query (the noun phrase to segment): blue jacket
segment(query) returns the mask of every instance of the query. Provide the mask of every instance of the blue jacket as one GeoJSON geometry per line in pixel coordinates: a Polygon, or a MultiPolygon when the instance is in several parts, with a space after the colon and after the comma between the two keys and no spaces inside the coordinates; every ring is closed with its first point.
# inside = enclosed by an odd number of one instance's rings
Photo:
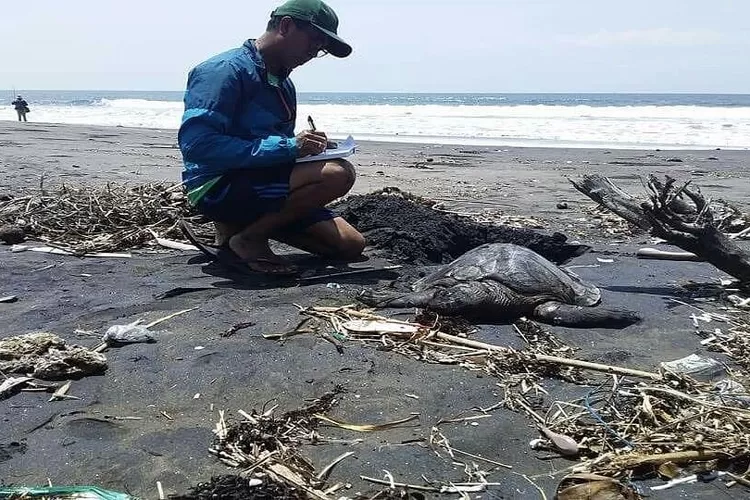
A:
{"type": "Polygon", "coordinates": [[[267,168],[296,161],[297,148],[294,130],[296,115],[296,91],[289,77],[280,82],[278,87],[270,84],[264,63],[252,40],[248,40],[240,47],[215,56],[197,66],[190,72],[184,99],[185,109],[177,139],[184,159],[183,181],[189,190],[231,170],[267,168]]]}

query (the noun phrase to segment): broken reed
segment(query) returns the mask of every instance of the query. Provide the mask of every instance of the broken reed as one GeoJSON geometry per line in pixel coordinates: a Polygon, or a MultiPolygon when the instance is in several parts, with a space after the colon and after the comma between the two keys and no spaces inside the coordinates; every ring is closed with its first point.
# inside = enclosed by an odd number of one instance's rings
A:
{"type": "Polygon", "coordinates": [[[584,397],[574,401],[556,401],[543,416],[543,422],[550,430],[572,437],[578,444],[583,455],[590,457],[574,470],[616,475],[635,469],[652,468],[666,462],[682,463],[724,459],[728,462],[750,457],[750,412],[742,395],[722,394],[713,389],[712,385],[699,383],[687,377],[665,374],[663,382],[637,383],[614,377],[610,384],[598,386],[588,391],[584,397]]]}
{"type": "Polygon", "coordinates": [[[429,326],[394,320],[348,306],[338,308],[328,307],[301,308],[301,314],[327,321],[337,334],[349,339],[380,346],[425,362],[459,364],[470,370],[481,370],[498,378],[498,385],[505,389],[504,405],[510,409],[526,413],[536,422],[555,432],[572,437],[579,445],[584,461],[575,469],[617,476],[633,469],[656,466],[667,461],[678,463],[718,459],[737,460],[750,457],[750,398],[741,393],[719,393],[713,385],[700,383],[688,377],[667,373],[658,374],[583,362],[580,367],[612,372],[612,383],[587,388],[585,397],[574,401],[556,401],[547,411],[538,409],[524,396],[533,391],[533,395],[547,394],[541,384],[544,377],[561,378],[580,383],[585,381],[575,364],[580,362],[572,358],[573,350],[533,321],[521,320],[514,325],[517,333],[528,344],[524,350],[488,345],[440,333],[429,326]],[[364,333],[347,331],[344,324],[353,318],[416,326],[416,333],[364,333]],[[648,382],[637,382],[618,376],[618,372],[642,378],[648,382]]]}
{"type": "Polygon", "coordinates": [[[277,462],[292,463],[299,469],[311,474],[313,470],[312,466],[298,454],[298,448],[304,443],[316,443],[319,439],[317,428],[320,422],[316,415],[328,412],[336,402],[336,396],[343,390],[338,386],[334,391],[326,394],[315,400],[308,406],[276,416],[274,414],[275,407],[261,412],[241,413],[244,419],[240,422],[227,425],[221,411],[221,418],[215,429],[216,439],[210,451],[226,464],[235,467],[254,467],[272,458],[277,462]]]}
{"type": "MultiPolygon", "coordinates": [[[[576,382],[585,380],[575,367],[542,360],[546,357],[563,361],[567,358],[572,360],[573,348],[563,343],[551,333],[530,320],[522,319],[514,324],[515,332],[527,343],[524,350],[481,344],[473,347],[468,339],[464,345],[459,345],[460,337],[443,333],[436,326],[441,324],[454,323],[453,319],[435,317],[435,324],[429,325],[395,320],[377,315],[368,310],[360,310],[352,306],[337,307],[317,307],[301,308],[301,313],[307,317],[325,321],[334,329],[330,334],[324,329],[318,328],[318,333],[325,339],[340,346],[343,340],[359,341],[393,351],[420,361],[444,364],[458,364],[472,371],[483,371],[500,379],[501,385],[518,386],[526,391],[532,388],[539,390],[538,382],[546,375],[576,382]],[[415,333],[370,333],[349,331],[344,326],[347,321],[361,319],[414,326],[415,333]]],[[[308,321],[302,321],[296,329],[283,336],[310,332],[308,321]]]]}
{"type": "MultiPolygon", "coordinates": [[[[173,185],[166,183],[154,183],[139,185],[108,183],[103,186],[82,186],[74,187],[63,185],[52,188],[45,188],[42,183],[37,191],[0,202],[0,225],[13,225],[21,227],[27,234],[51,245],[80,254],[91,252],[104,252],[140,248],[154,239],[149,229],[165,238],[183,240],[178,224],[181,218],[186,218],[194,224],[200,224],[200,217],[192,213],[181,185],[173,185]]],[[[210,235],[211,231],[202,231],[202,235],[210,235]]]]}

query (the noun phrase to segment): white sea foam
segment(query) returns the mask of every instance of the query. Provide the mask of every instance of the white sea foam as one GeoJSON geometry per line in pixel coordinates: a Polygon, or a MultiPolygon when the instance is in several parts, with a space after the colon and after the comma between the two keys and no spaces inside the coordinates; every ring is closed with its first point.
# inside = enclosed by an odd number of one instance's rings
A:
{"type": "MultiPolygon", "coordinates": [[[[750,107],[664,106],[590,106],[520,105],[514,106],[384,105],[300,104],[298,111],[298,128],[303,128],[308,114],[313,116],[318,127],[333,137],[341,137],[351,134],[362,140],[377,140],[458,144],[556,147],[659,148],[698,148],[750,149],[750,107]]],[[[137,99],[102,99],[93,105],[46,105],[32,106],[32,121],[44,122],[169,129],[179,128],[183,106],[181,102],[137,99]]],[[[0,119],[16,119],[12,109],[4,109],[0,115],[0,119]]]]}

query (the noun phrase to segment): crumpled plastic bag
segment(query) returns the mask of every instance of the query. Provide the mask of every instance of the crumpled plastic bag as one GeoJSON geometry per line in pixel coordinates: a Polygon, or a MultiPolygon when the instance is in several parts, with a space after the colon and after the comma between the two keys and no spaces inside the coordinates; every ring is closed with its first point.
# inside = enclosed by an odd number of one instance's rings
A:
{"type": "Polygon", "coordinates": [[[744,386],[738,382],[727,378],[728,379],[723,379],[715,383],[712,389],[714,395],[712,399],[718,401],[722,404],[728,404],[745,408],[750,408],[750,395],[744,386]]]}
{"type": "Polygon", "coordinates": [[[109,346],[133,343],[147,343],[156,342],[154,335],[146,326],[138,324],[139,322],[137,321],[132,323],[124,325],[113,325],[106,331],[102,339],[109,346]]]}
{"type": "Polygon", "coordinates": [[[102,489],[92,486],[73,486],[69,487],[12,487],[6,488],[0,487],[0,498],[8,499],[10,500],[15,499],[52,498],[63,500],[135,500],[135,498],[129,495],[112,491],[102,489]]]}
{"type": "Polygon", "coordinates": [[[712,358],[692,354],[683,358],[667,362],[663,362],[660,364],[662,368],[675,373],[687,375],[699,381],[711,381],[726,375],[726,369],[723,364],[712,358]]]}

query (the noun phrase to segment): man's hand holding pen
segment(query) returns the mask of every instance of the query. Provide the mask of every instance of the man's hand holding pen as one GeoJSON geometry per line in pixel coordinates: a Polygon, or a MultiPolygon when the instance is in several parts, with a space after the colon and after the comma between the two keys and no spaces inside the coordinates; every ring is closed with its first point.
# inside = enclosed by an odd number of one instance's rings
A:
{"type": "Polygon", "coordinates": [[[307,130],[305,130],[296,135],[298,151],[298,157],[302,157],[320,154],[326,149],[328,141],[324,132],[307,130]]]}
{"type": "Polygon", "coordinates": [[[303,157],[322,153],[326,148],[336,147],[335,143],[328,141],[325,133],[317,130],[314,121],[310,115],[307,119],[309,127],[309,130],[305,130],[297,135],[298,157],[303,157]]]}

